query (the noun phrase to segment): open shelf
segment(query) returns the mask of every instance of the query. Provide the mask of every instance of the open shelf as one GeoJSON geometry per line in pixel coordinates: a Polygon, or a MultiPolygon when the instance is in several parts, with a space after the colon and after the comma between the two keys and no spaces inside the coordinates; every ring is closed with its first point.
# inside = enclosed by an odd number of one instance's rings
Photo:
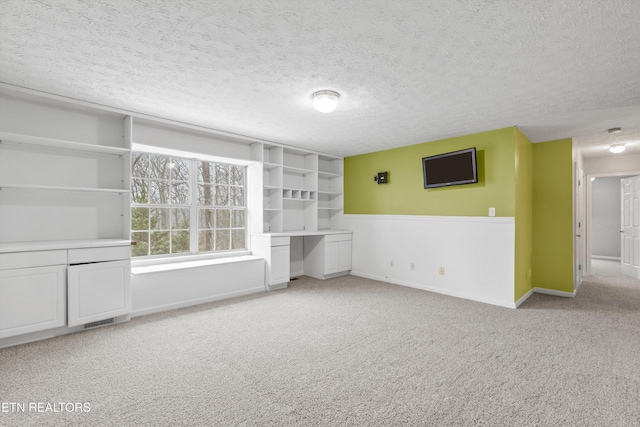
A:
{"type": "Polygon", "coordinates": [[[0,141],[3,143],[8,143],[58,149],[114,155],[122,156],[127,154],[130,150],[125,148],[102,145],[77,142],[19,134],[7,132],[0,132],[0,141]]]}
{"type": "Polygon", "coordinates": [[[121,189],[101,188],[89,188],[77,187],[59,186],[37,185],[8,184],[0,184],[0,189],[32,190],[59,191],[76,191],[81,192],[104,193],[130,193],[130,190],[121,189]]]}
{"type": "Polygon", "coordinates": [[[320,177],[333,178],[342,176],[341,174],[337,173],[321,171],[318,171],[319,178],[320,177]]]}
{"type": "Polygon", "coordinates": [[[0,96],[3,106],[3,113],[0,117],[0,244],[12,251],[24,246],[27,251],[50,247],[66,248],[91,246],[95,240],[95,247],[106,246],[114,239],[126,245],[130,235],[130,153],[133,118],[127,115],[65,101],[50,102],[43,97],[3,92],[0,96]]]}
{"type": "Polygon", "coordinates": [[[316,172],[313,170],[301,168],[289,166],[283,166],[283,171],[286,173],[304,175],[316,172]]]}
{"type": "MultiPolygon", "coordinates": [[[[311,152],[301,149],[256,143],[252,148],[252,158],[261,161],[261,172],[256,173],[263,176],[261,185],[254,193],[255,203],[262,207],[262,232],[293,231],[314,231],[318,229],[340,228],[343,208],[343,158],[311,152]]],[[[260,227],[260,219],[255,222],[260,227]]]]}

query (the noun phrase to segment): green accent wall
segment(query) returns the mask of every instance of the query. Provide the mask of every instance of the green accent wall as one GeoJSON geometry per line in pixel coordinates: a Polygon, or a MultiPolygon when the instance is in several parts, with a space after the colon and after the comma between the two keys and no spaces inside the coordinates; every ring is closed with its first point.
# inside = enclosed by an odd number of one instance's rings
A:
{"type": "Polygon", "coordinates": [[[533,144],[533,251],[532,264],[533,272],[532,281],[533,287],[543,288],[565,292],[573,292],[573,226],[572,139],[560,140],[533,144]]]}
{"type": "Polygon", "coordinates": [[[344,214],[385,214],[451,216],[488,216],[488,207],[496,207],[496,216],[515,216],[515,158],[514,127],[502,129],[420,144],[344,158],[344,214]],[[479,183],[433,189],[424,189],[421,159],[427,156],[469,148],[476,146],[479,183]],[[377,184],[373,179],[378,172],[389,171],[389,184],[377,184]]]}
{"type": "Polygon", "coordinates": [[[515,128],[515,245],[515,262],[514,269],[515,301],[517,301],[533,288],[532,283],[533,222],[533,144],[519,129],[515,128]]]}
{"type": "Polygon", "coordinates": [[[572,139],[533,144],[516,126],[502,129],[349,157],[344,159],[344,213],[351,214],[461,216],[487,216],[489,207],[496,207],[496,216],[515,217],[515,259],[504,262],[514,262],[514,303],[536,287],[573,293],[573,262],[572,139]],[[479,183],[433,189],[423,189],[421,157],[469,148],[477,147],[479,183]],[[389,183],[379,185],[373,179],[378,172],[389,172],[389,183]]]}

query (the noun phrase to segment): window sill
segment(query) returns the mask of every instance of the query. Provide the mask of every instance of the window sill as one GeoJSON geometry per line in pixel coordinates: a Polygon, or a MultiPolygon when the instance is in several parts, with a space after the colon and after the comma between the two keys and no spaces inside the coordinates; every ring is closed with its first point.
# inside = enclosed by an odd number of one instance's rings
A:
{"type": "Polygon", "coordinates": [[[250,261],[262,259],[261,257],[253,256],[247,250],[230,256],[212,258],[209,256],[208,258],[186,257],[178,259],[172,258],[168,258],[151,260],[132,261],[132,274],[137,275],[191,268],[195,268],[216,265],[250,261]]]}

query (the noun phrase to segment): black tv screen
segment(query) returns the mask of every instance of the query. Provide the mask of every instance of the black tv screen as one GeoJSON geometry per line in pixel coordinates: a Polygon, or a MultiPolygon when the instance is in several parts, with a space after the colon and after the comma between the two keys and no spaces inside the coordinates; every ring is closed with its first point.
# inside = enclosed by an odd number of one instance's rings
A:
{"type": "Polygon", "coordinates": [[[466,149],[422,158],[424,185],[424,189],[474,183],[478,182],[477,174],[476,153],[476,147],[466,149]]]}

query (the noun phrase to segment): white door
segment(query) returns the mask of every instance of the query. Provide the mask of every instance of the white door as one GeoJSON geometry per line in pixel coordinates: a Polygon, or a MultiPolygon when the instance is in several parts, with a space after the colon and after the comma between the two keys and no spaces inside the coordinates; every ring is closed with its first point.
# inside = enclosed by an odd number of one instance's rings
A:
{"type": "Polygon", "coordinates": [[[640,279],[640,176],[637,176],[621,180],[621,269],[622,273],[636,278],[640,279]]]}
{"type": "Polygon", "coordinates": [[[130,313],[131,307],[130,264],[129,260],[102,262],[78,265],[73,265],[68,268],[68,326],[70,327],[107,319],[130,313]]]}

